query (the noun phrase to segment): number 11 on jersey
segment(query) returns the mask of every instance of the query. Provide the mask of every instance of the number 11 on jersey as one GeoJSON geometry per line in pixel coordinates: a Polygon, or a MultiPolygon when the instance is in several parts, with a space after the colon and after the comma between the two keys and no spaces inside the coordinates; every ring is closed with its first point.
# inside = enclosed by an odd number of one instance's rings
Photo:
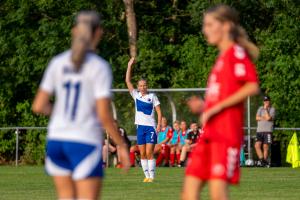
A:
{"type": "Polygon", "coordinates": [[[72,83],[71,81],[67,81],[63,86],[66,90],[66,94],[65,109],[65,113],[69,115],[70,113],[71,117],[72,122],[73,121],[75,120],[78,103],[79,96],[80,94],[81,84],[80,82],[72,83]],[[76,92],[74,93],[74,97],[71,101],[70,98],[70,97],[73,92],[76,92]],[[71,110],[70,112],[70,108],[71,106],[71,110]]]}

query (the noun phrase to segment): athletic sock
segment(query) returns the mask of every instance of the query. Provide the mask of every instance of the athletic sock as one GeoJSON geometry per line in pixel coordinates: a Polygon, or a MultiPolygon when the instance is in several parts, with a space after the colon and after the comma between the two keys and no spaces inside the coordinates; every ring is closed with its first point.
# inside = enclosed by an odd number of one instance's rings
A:
{"type": "Polygon", "coordinates": [[[153,160],[148,160],[148,166],[150,178],[154,179],[155,174],[155,170],[156,164],[155,159],[151,159],[153,160]]]}
{"type": "Polygon", "coordinates": [[[180,164],[180,154],[176,154],[177,164],[180,164]]]}
{"type": "Polygon", "coordinates": [[[164,154],[162,153],[160,153],[157,158],[156,161],[156,166],[162,165],[161,164],[164,157],[164,154]]]}
{"type": "Polygon", "coordinates": [[[150,178],[149,170],[148,165],[148,160],[146,159],[141,159],[141,162],[142,168],[146,178],[150,178]]]}
{"type": "Polygon", "coordinates": [[[135,153],[134,152],[130,152],[130,160],[131,166],[135,166],[135,153]]]}
{"type": "Polygon", "coordinates": [[[173,166],[175,162],[175,154],[170,154],[170,162],[171,166],[173,166]]]}
{"type": "Polygon", "coordinates": [[[169,161],[170,153],[168,146],[165,150],[165,156],[164,154],[165,158],[165,165],[169,165],[169,161]]]}

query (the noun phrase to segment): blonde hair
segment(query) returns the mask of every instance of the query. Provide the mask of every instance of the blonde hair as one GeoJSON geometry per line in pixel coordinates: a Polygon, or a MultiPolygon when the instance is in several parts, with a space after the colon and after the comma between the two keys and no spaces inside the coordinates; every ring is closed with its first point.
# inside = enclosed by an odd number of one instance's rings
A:
{"type": "Polygon", "coordinates": [[[76,70],[79,71],[80,68],[84,61],[87,51],[91,48],[91,44],[94,33],[97,28],[100,27],[100,18],[97,12],[93,11],[80,11],[75,18],[74,28],[75,26],[76,28],[76,34],[73,35],[72,42],[72,53],[71,58],[76,70]]]}
{"type": "Polygon", "coordinates": [[[220,4],[210,8],[205,11],[204,15],[209,14],[213,14],[216,19],[222,22],[228,21],[227,22],[232,22],[232,27],[230,33],[231,36],[233,40],[234,41],[238,44],[244,48],[251,58],[253,60],[257,59],[259,54],[259,50],[257,46],[252,42],[250,41],[248,36],[244,28],[240,26],[238,13],[235,9],[230,7],[230,6],[224,4],[220,4]]]}

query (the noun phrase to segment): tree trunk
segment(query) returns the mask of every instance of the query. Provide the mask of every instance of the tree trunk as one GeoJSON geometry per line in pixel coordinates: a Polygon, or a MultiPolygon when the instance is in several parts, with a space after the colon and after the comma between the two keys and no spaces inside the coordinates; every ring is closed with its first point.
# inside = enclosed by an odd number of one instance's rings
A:
{"type": "Polygon", "coordinates": [[[134,9],[134,0],[123,0],[123,1],[125,5],[126,19],[127,23],[128,35],[129,40],[130,56],[132,57],[136,57],[137,55],[137,30],[136,19],[134,9]]]}

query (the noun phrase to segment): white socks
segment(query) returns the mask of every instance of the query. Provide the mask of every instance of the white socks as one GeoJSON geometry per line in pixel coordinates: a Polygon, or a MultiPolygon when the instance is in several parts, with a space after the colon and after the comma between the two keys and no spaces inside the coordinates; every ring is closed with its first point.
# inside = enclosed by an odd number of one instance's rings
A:
{"type": "Polygon", "coordinates": [[[151,159],[153,160],[148,160],[148,164],[149,174],[151,179],[154,179],[155,173],[156,162],[155,159],[151,159]]]}
{"type": "Polygon", "coordinates": [[[148,160],[146,159],[141,159],[141,163],[142,167],[143,170],[146,178],[150,178],[149,169],[148,164],[148,160]]]}

